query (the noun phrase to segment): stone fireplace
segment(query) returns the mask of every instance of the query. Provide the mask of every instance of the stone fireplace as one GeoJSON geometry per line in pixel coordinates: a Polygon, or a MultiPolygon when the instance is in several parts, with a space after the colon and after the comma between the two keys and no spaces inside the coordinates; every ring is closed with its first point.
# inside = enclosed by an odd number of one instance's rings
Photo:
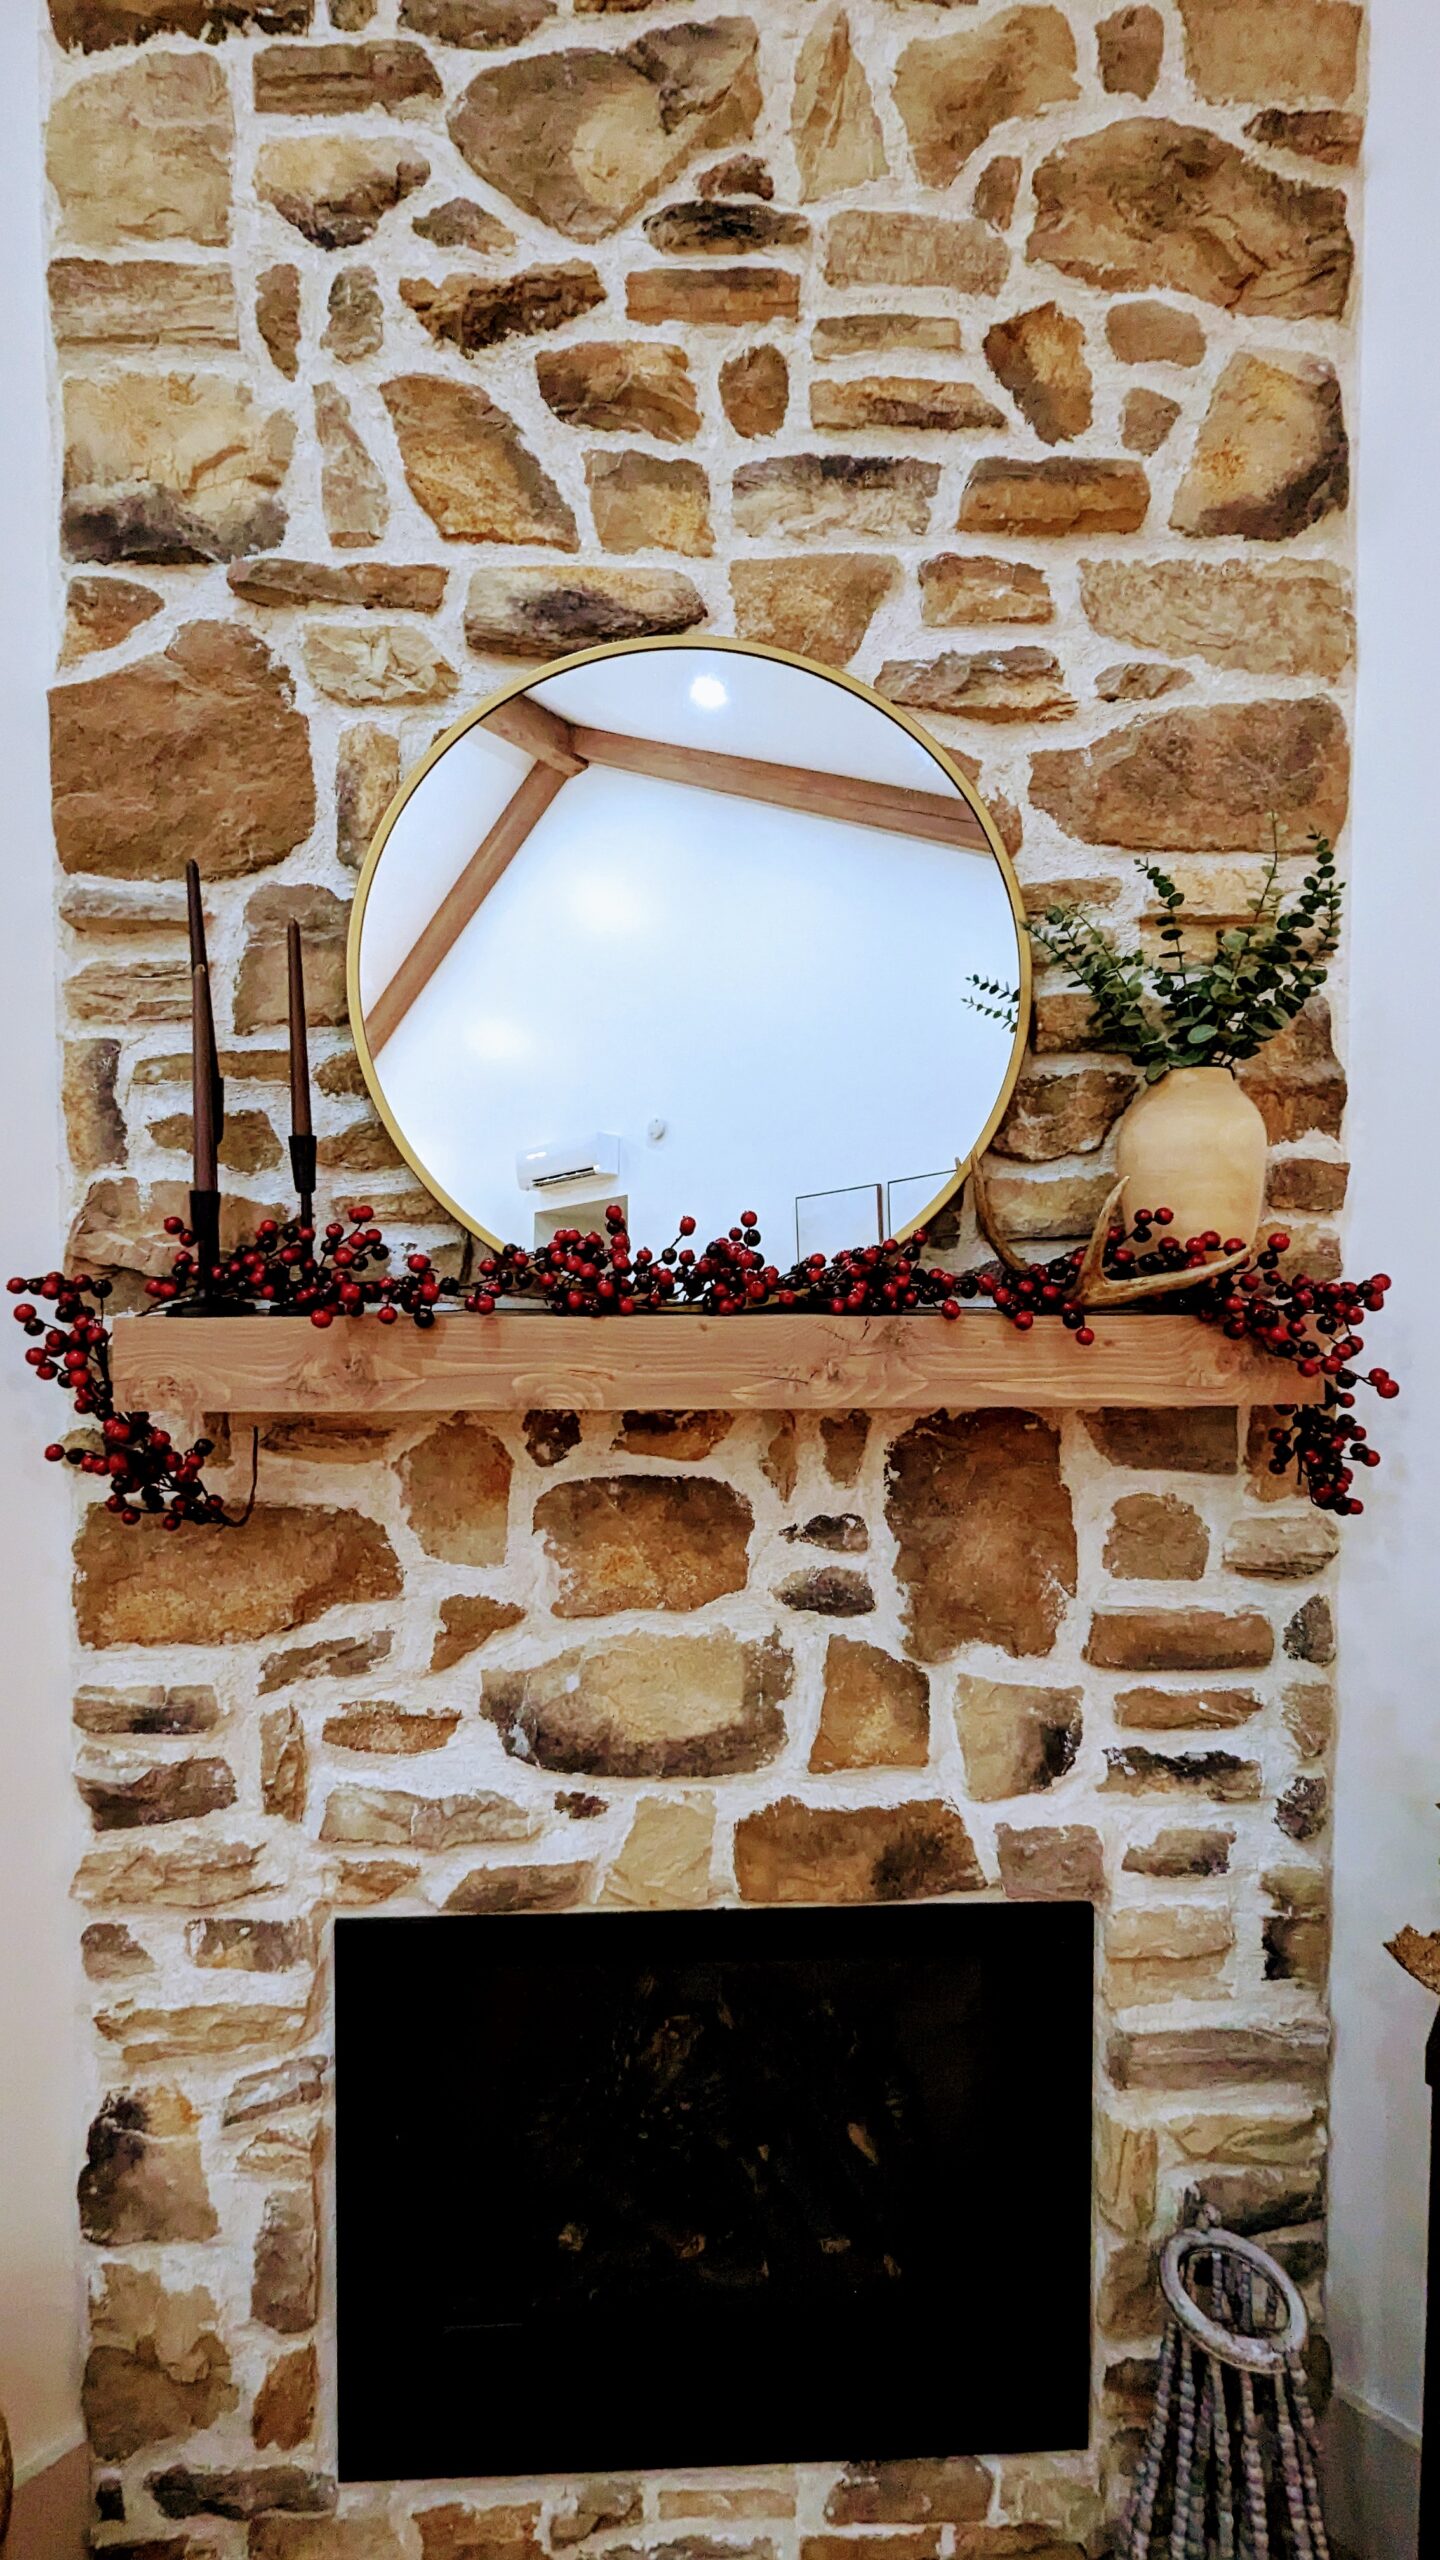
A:
{"type": "MultiPolygon", "coordinates": [[[[80,1542],[82,1788],[98,1831],[78,1878],[96,2007],[96,2111],[79,2200],[95,2263],[87,2411],[113,2541],[184,2528],[217,2550],[391,2559],[564,2547],[566,2535],[758,2543],[894,2528],[897,2560],[938,2560],[946,2525],[973,2554],[1086,2550],[1123,2489],[1154,2369],[1157,2242],[1199,2194],[1272,2246],[1318,2300],[1324,2213],[1324,1779],[1332,1640],[1311,1516],[1263,1500],[1236,1413],[1075,1415],[472,1417],[429,1425],[270,1425],[262,1454],[266,1497],[245,1535],[217,1540],[198,1581],[171,1540],[137,1543],[91,1512],[80,1542]],[[435,1918],[492,1921],[497,1955],[534,1922],[576,1947],[610,1927],[871,1925],[1054,1920],[1057,1900],[1095,1908],[1093,2337],[1089,2440],[1081,2450],[974,2448],[961,2405],[939,2445],[860,2427],[853,2445],[697,2467],[663,2456],[493,2479],[345,2482],[337,2429],[336,2182],[335,1930],[434,1940],[448,2005],[430,2040],[439,2065],[486,2057],[446,1968],[487,1965],[488,1931],[435,1918]]],[[[1037,1952],[1019,2009],[1032,2065],[1052,2027],[1052,1965],[1037,1952]]],[[[1050,2188],[1042,2156],[1006,2246],[1051,2250],[1050,2188]]],[[[385,2078],[399,2134],[425,2126],[425,2075],[416,2062],[385,2078]]],[[[496,2208],[477,2165],[454,2191],[458,2250],[496,2208]]],[[[413,2321],[386,2330],[387,2369],[416,2358],[413,2321]]],[[[539,2360],[578,2390],[555,2318],[539,2360]]],[[[1074,2032],[1075,1998],[1054,2004],[1054,2033],[1074,2032]]]]}
{"type": "MultiPolygon", "coordinates": [[[[90,1993],[91,2126],[79,2193],[92,2299],[85,2395],[102,2547],[195,2560],[856,2560],[1071,2560],[1104,2549],[1154,2382],[1157,2246],[1198,2195],[1271,2246],[1324,2310],[1332,1536],[1265,1468],[1264,1416],[1224,1411],[786,1416],[639,1412],[264,1425],[251,1525],[197,1551],[86,1510],[76,1523],[77,1780],[93,1831],[76,1884],[90,1993]],[[338,2480],[333,1921],[621,1924],[619,1914],[904,1919],[1059,1901],[1093,1906],[1096,1953],[1091,2418],[1084,2450],[975,2445],[964,2408],[944,2442],[776,2438],[759,2456],[451,2479],[338,2480]]],[[[1269,826],[1344,825],[1352,635],[1346,417],[1361,12],[1344,0],[892,6],[547,11],[542,0],[50,0],[52,285],[67,611],[53,737],[75,1258],[137,1300],[187,1173],[183,857],[202,860],[230,1116],[223,1162],[237,1225],[283,1204],[285,926],[307,935],[321,1181],[439,1253],[459,1250],[369,1111],[345,1026],[343,935],[357,866],[391,791],[443,722],[532,657],[628,631],[729,631],[845,666],[912,708],[975,770],[1032,902],[1072,894],[1123,929],[1154,930],[1132,854],[1159,855],[1209,922],[1244,910],[1269,826]]],[[[1032,1056],[997,1144],[996,1209],[1021,1243],[1088,1229],[1130,1073],[1093,1050],[1085,1005],[1042,977],[1032,1056]]],[[[1244,1072],[1271,1135],[1270,1203],[1312,1270],[1335,1267],[1346,1080],[1322,1000],[1244,1072]]]]}
{"type": "Polygon", "coordinates": [[[337,2436],[342,2481],[755,2466],[863,2445],[881,2457],[1086,2448],[1089,2437],[1093,1956],[1088,1906],[944,1904],[825,1912],[591,1915],[583,1928],[536,1916],[493,1918],[485,1931],[434,1921],[343,1918],[335,1927],[337,2436]]]}

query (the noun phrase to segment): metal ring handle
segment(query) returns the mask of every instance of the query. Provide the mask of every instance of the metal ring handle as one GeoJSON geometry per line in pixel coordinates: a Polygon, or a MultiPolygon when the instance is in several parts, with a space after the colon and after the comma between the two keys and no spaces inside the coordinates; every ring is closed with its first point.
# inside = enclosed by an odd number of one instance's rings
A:
{"type": "Polygon", "coordinates": [[[1178,2232],[1167,2243],[1161,2256],[1160,2279],[1166,2302],[1177,2319],[1208,2352],[1238,2370],[1275,2375],[1303,2350],[1308,2334],[1308,2317],[1302,2296],[1284,2269],[1269,2255],[1241,2237],[1219,2228],[1178,2232]],[[1182,2281],[1182,2269],[1188,2258],[1203,2253],[1234,2256],[1263,2275],[1279,2294],[1286,2313],[1286,2328],[1271,2338],[1247,2338],[1224,2327],[1203,2312],[1182,2281]]]}

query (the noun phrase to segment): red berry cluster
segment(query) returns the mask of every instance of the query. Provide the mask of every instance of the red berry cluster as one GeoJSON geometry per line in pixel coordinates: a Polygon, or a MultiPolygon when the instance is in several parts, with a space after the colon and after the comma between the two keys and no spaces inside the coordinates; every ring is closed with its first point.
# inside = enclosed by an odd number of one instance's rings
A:
{"type": "MultiPolygon", "coordinates": [[[[1224,1239],[1214,1230],[1182,1241],[1168,1234],[1171,1210],[1137,1211],[1129,1228],[1116,1222],[1108,1229],[1102,1263],[1104,1278],[1126,1281],[1195,1271],[1195,1287],[1174,1290],[1162,1304],[1292,1364],[1298,1377],[1324,1380],[1320,1400],[1299,1405],[1276,1403],[1282,1422],[1272,1430],[1271,1472],[1281,1476],[1293,1468],[1314,1505],[1347,1517],[1363,1512],[1363,1502],[1351,1493],[1356,1470],[1380,1464],[1364,1424],[1352,1420],[1357,1384],[1371,1385],[1383,1401],[1399,1396],[1399,1386],[1384,1368],[1356,1369],[1365,1344],[1357,1328],[1365,1313],[1382,1311],[1391,1282],[1385,1273],[1357,1283],[1281,1272],[1280,1263],[1292,1240],[1277,1230],[1248,1266],[1206,1280],[1205,1263],[1244,1250],[1244,1239],[1224,1239]]],[[[1019,1329],[1029,1331],[1038,1315],[1056,1314],[1083,1347],[1096,1339],[1085,1309],[1071,1303],[1082,1265],[1078,1249],[1016,1271],[996,1261],[961,1276],[957,1286],[962,1298],[985,1297],[1019,1329]]]]}
{"type": "Polygon", "coordinates": [[[12,1277],[6,1286],[18,1302],[12,1312],[32,1341],[24,1356],[40,1379],[61,1382],[82,1422],[95,1426],[95,1444],[50,1442],[43,1453],[53,1463],[68,1462],[83,1474],[108,1480],[107,1509],[131,1526],[147,1515],[158,1515],[164,1528],[174,1530],[187,1522],[215,1525],[225,1522],[223,1506],[204,1486],[200,1471],[214,1444],[203,1438],[184,1451],[146,1413],[122,1414],[116,1410],[109,1376],[108,1331],[101,1309],[112,1288],[108,1281],[50,1273],[34,1278],[12,1277]]]}
{"type": "Polygon", "coordinates": [[[698,1250],[688,1241],[697,1231],[694,1217],[681,1218],[676,1240],[657,1253],[647,1246],[632,1248],[622,1209],[614,1203],[605,1211],[606,1234],[565,1227],[532,1253],[511,1245],[479,1264],[479,1286],[464,1301],[472,1310],[488,1314],[500,1298],[538,1293],[555,1315],[634,1315],[683,1306],[706,1314],[733,1315],[762,1309],[843,1314],[905,1312],[937,1304],[948,1317],[960,1313],[953,1277],[921,1265],[922,1230],[902,1245],[894,1240],[841,1253],[833,1262],[817,1252],[784,1272],[765,1258],[756,1212],[747,1209],[727,1233],[698,1250]]]}

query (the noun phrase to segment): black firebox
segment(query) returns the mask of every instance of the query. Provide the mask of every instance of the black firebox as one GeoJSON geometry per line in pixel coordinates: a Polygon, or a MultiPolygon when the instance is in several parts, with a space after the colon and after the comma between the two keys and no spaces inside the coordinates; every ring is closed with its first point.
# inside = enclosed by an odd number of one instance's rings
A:
{"type": "Polygon", "coordinates": [[[339,2473],[348,2480],[499,2476],[1073,2449],[1087,2442],[1089,2406],[1093,1919],[1088,1905],[931,1904],[870,1908],[424,1919],[353,1918],[336,1923],[339,2473]]]}

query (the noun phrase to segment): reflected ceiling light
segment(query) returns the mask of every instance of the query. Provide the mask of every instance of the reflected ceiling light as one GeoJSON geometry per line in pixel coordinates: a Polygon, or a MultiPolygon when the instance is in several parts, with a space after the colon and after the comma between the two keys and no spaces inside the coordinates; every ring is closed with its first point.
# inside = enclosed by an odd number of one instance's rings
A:
{"type": "Polygon", "coordinates": [[[466,1024],[463,1035],[466,1045],[476,1056],[493,1063],[502,1063],[524,1059],[532,1054],[534,1045],[531,1035],[522,1025],[497,1017],[482,1017],[466,1024]]]}
{"type": "Polygon", "coordinates": [[[598,872],[577,883],[570,900],[571,911],[577,922],[598,934],[630,933],[640,930],[646,921],[646,910],[642,901],[624,881],[598,872]]]}
{"type": "Polygon", "coordinates": [[[726,687],[718,678],[710,675],[700,675],[693,680],[689,688],[689,699],[700,710],[717,710],[728,706],[729,696],[726,687]]]}

